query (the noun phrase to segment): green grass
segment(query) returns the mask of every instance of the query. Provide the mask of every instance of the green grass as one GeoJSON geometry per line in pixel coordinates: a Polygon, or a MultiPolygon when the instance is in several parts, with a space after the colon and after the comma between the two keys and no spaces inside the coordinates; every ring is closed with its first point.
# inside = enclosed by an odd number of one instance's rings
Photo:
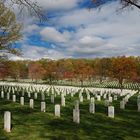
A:
{"type": "MultiPolygon", "coordinates": [[[[140,113],[137,112],[136,95],[132,97],[127,105],[125,110],[119,110],[119,101],[112,102],[115,107],[115,118],[113,119],[107,117],[107,108],[105,107],[103,102],[96,102],[96,114],[89,114],[89,101],[84,100],[84,102],[80,104],[80,125],[73,123],[72,118],[73,102],[79,97],[74,97],[72,98],[69,96],[66,97],[66,107],[61,107],[61,116],[62,117],[58,118],[54,116],[54,105],[50,101],[50,97],[46,97],[46,107],[47,112],[40,112],[40,97],[38,97],[38,100],[35,100],[35,109],[29,109],[29,100],[26,96],[25,106],[21,106],[19,103],[19,97],[17,97],[17,103],[13,103],[12,101],[8,101],[0,98],[0,140],[140,140],[140,113]],[[11,111],[12,115],[12,133],[7,133],[3,131],[3,117],[4,111],[11,111]]],[[[60,97],[55,98],[55,103],[60,103],[60,97]]]]}

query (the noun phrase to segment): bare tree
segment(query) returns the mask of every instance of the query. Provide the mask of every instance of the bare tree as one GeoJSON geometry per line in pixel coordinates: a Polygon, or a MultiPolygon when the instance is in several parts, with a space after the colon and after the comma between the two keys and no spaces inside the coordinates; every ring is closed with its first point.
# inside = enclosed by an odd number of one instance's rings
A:
{"type": "MultiPolygon", "coordinates": [[[[116,0],[119,1],[120,5],[121,3],[121,8],[120,9],[128,8],[132,8],[135,7],[139,9],[140,9],[140,0],[116,0]]],[[[105,3],[109,1],[101,0],[89,0],[93,3],[91,4],[95,4],[96,6],[100,6],[105,3]]],[[[110,0],[110,1],[111,1],[112,0],[110,0]]]]}
{"type": "Polygon", "coordinates": [[[120,0],[121,4],[122,4],[122,8],[131,7],[135,7],[139,9],[140,9],[140,0],[120,0]]]}
{"type": "Polygon", "coordinates": [[[46,21],[47,20],[47,16],[43,13],[45,13],[42,8],[43,7],[40,7],[38,3],[35,1],[34,2],[30,0],[4,0],[1,2],[5,3],[9,1],[11,2],[11,7],[15,5],[18,6],[20,13],[24,10],[22,9],[27,9],[30,14],[32,15],[36,15],[40,20],[41,21],[46,21]]]}

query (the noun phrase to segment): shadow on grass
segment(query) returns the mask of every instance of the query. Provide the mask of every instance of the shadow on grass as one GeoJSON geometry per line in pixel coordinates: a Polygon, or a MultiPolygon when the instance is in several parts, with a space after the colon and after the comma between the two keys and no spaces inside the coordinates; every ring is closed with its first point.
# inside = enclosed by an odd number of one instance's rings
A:
{"type": "MultiPolygon", "coordinates": [[[[66,97],[66,107],[61,107],[61,118],[54,117],[54,105],[50,101],[50,97],[46,96],[47,112],[40,112],[40,94],[39,97],[35,102],[35,109],[29,109],[29,100],[26,95],[25,102],[25,106],[21,106],[19,103],[15,103],[6,100],[0,99],[0,140],[22,140],[26,138],[26,140],[84,140],[126,140],[130,137],[132,139],[140,139],[140,113],[137,112],[136,96],[132,97],[127,105],[125,110],[119,110],[119,101],[114,102],[113,104],[115,107],[115,118],[113,119],[107,117],[107,109],[102,102],[96,102],[96,114],[89,114],[89,101],[85,101],[82,103],[80,103],[80,124],[73,123],[72,119],[73,102],[78,98],[77,96],[72,98],[69,96],[66,97]],[[8,134],[3,131],[3,113],[7,110],[12,111],[12,133],[8,134]]],[[[60,103],[60,96],[55,99],[55,103],[60,103]]]]}

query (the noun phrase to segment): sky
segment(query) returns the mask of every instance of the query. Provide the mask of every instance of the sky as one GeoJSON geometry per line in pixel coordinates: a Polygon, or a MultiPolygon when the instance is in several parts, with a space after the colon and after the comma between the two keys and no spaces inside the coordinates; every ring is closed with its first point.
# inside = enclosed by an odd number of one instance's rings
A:
{"type": "MultiPolygon", "coordinates": [[[[43,58],[55,59],[68,58],[91,58],[102,57],[123,56],[121,55],[130,56],[138,56],[140,53],[140,10],[136,8],[132,10],[124,10],[119,12],[120,5],[115,1],[107,2],[106,4],[102,5],[101,9],[93,7],[91,10],[87,8],[88,5],[87,0],[37,0],[40,5],[44,9],[44,13],[47,13],[48,21],[41,23],[36,20],[36,18],[29,15],[25,13],[25,16],[22,17],[18,15],[18,19],[23,25],[23,31],[22,29],[23,36],[22,40],[21,40],[14,45],[22,50],[22,55],[21,57],[10,55],[10,59],[14,60],[23,59],[30,59],[35,60],[43,58]]],[[[18,10],[15,7],[16,14],[18,10]]]]}

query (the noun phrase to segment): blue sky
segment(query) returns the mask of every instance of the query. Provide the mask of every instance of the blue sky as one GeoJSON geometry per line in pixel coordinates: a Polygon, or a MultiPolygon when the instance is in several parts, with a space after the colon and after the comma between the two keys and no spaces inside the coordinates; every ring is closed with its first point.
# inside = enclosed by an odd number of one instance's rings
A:
{"type": "MultiPolygon", "coordinates": [[[[22,59],[33,59],[48,58],[52,59],[69,58],[87,58],[104,57],[108,57],[124,55],[128,56],[132,55],[137,56],[140,54],[140,25],[140,10],[135,8],[132,10],[127,10],[120,12],[116,12],[120,7],[119,3],[111,0],[106,3],[102,6],[101,10],[95,7],[91,9],[87,9],[88,3],[86,3],[90,0],[38,0],[38,2],[43,8],[49,18],[47,22],[43,23],[37,22],[35,17],[31,17],[27,15],[23,18],[18,19],[23,22],[23,39],[15,45],[18,47],[20,47],[23,53],[22,59]]],[[[19,57],[15,56],[11,56],[11,59],[21,59],[19,57]]],[[[17,12],[17,10],[14,11],[17,12]]]]}

